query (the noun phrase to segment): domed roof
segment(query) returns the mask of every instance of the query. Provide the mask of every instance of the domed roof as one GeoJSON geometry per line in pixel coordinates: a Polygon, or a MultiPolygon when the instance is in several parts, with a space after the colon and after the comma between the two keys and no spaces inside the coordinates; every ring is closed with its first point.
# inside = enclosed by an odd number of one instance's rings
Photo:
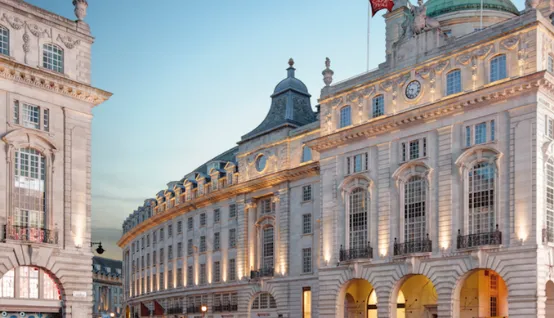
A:
{"type": "Polygon", "coordinates": [[[277,85],[274,90],[273,96],[288,90],[294,90],[300,93],[304,94],[309,95],[308,90],[305,84],[301,81],[295,77],[295,69],[293,66],[294,62],[291,58],[289,61],[289,67],[287,70],[288,76],[280,82],[277,85]]]}
{"type": "MultiPolygon", "coordinates": [[[[426,2],[427,12],[427,16],[432,17],[452,12],[466,10],[481,10],[481,0],[430,0],[426,2]]],[[[483,10],[492,10],[508,12],[517,15],[519,14],[519,10],[515,6],[510,0],[483,0],[483,10]]]]}

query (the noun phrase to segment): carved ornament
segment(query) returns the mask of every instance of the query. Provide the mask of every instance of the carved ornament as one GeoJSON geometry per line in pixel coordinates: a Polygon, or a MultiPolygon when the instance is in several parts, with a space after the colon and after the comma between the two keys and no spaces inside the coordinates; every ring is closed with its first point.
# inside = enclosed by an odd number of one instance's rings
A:
{"type": "Polygon", "coordinates": [[[507,50],[511,50],[515,49],[519,41],[519,37],[518,36],[514,36],[509,38],[508,38],[501,41],[500,44],[503,48],[507,50]]]}
{"type": "Polygon", "coordinates": [[[76,46],[80,44],[80,40],[73,40],[71,37],[67,36],[62,36],[60,33],[58,36],[58,40],[62,42],[68,49],[72,49],[76,46]]]}

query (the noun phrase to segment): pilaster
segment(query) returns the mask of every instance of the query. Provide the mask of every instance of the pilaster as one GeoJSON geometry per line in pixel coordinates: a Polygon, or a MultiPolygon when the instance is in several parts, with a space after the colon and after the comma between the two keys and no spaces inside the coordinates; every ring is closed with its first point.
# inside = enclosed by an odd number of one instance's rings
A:
{"type": "Polygon", "coordinates": [[[276,212],[278,213],[279,221],[279,249],[278,254],[279,258],[279,264],[280,268],[276,269],[280,274],[284,275],[288,275],[289,271],[289,243],[290,225],[289,192],[288,185],[286,185],[278,191],[274,197],[274,199],[278,208],[276,212]]]}
{"type": "Polygon", "coordinates": [[[249,272],[248,271],[248,233],[249,229],[246,225],[248,220],[248,213],[245,202],[243,198],[236,201],[237,225],[237,258],[236,262],[237,274],[237,279],[242,279],[242,276],[248,276],[249,272]]]}
{"type": "Polygon", "coordinates": [[[378,248],[379,258],[381,255],[388,256],[392,253],[392,249],[390,235],[390,191],[391,187],[390,180],[391,180],[390,165],[391,157],[390,159],[391,143],[384,143],[377,146],[378,148],[378,175],[377,194],[376,198],[378,201],[379,221],[378,240],[378,248]]]}
{"type": "Polygon", "coordinates": [[[438,247],[442,250],[452,248],[454,243],[455,235],[452,233],[456,233],[452,226],[452,183],[453,173],[452,168],[453,164],[452,151],[452,126],[449,126],[438,129],[438,199],[438,236],[438,247]]]}

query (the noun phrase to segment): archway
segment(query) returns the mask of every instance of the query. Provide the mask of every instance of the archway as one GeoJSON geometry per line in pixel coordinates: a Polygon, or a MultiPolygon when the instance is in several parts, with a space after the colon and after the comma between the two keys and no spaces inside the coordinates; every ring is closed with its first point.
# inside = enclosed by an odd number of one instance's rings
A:
{"type": "Polygon", "coordinates": [[[375,294],[373,286],[368,281],[361,279],[353,279],[346,283],[341,290],[338,301],[339,309],[337,313],[339,318],[341,316],[345,318],[364,318],[369,317],[373,318],[376,317],[376,310],[377,298],[375,294]]]}
{"type": "Polygon", "coordinates": [[[501,276],[493,270],[487,269],[478,269],[469,273],[460,283],[456,291],[459,296],[457,300],[458,304],[458,318],[475,317],[503,317],[508,316],[508,290],[505,282],[501,276]]]}
{"type": "Polygon", "coordinates": [[[546,288],[545,289],[546,294],[545,313],[546,313],[545,318],[554,318],[554,282],[549,280],[546,284],[546,288]]]}
{"type": "Polygon", "coordinates": [[[395,298],[397,303],[396,310],[396,318],[404,318],[427,317],[434,318],[438,317],[437,308],[437,303],[438,297],[434,286],[430,279],[423,275],[411,275],[402,282],[395,298]]]}

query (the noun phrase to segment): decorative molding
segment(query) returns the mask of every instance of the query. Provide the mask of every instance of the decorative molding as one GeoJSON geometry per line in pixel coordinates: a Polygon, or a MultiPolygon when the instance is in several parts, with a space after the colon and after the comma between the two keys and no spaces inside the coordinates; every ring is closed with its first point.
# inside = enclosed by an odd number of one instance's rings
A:
{"type": "Polygon", "coordinates": [[[79,39],[75,40],[74,40],[69,36],[63,36],[60,34],[59,33],[57,40],[61,41],[68,49],[72,49],[76,46],[80,44],[81,42],[79,39]]]}
{"type": "Polygon", "coordinates": [[[503,48],[507,50],[514,50],[519,42],[519,36],[512,36],[512,37],[505,39],[500,42],[500,44],[503,48]]]}
{"type": "Polygon", "coordinates": [[[436,73],[441,74],[446,68],[450,64],[450,60],[446,60],[439,62],[435,64],[434,64],[433,68],[436,73]]]}
{"type": "Polygon", "coordinates": [[[49,72],[19,64],[1,56],[0,58],[0,78],[12,80],[46,90],[54,92],[73,98],[93,104],[96,106],[108,100],[112,95],[111,93],[59,76],[54,75],[49,72]]]}
{"type": "Polygon", "coordinates": [[[494,44],[490,44],[479,48],[472,53],[474,57],[476,57],[480,59],[485,59],[489,54],[494,52],[494,44]]]}
{"type": "Polygon", "coordinates": [[[388,92],[390,92],[392,88],[393,84],[392,80],[387,80],[385,81],[380,83],[380,88],[385,91],[388,92]]]}
{"type": "Polygon", "coordinates": [[[25,22],[18,17],[16,17],[10,18],[5,12],[2,16],[1,20],[7,22],[12,28],[16,30],[20,30],[25,24],[25,22]]]}

